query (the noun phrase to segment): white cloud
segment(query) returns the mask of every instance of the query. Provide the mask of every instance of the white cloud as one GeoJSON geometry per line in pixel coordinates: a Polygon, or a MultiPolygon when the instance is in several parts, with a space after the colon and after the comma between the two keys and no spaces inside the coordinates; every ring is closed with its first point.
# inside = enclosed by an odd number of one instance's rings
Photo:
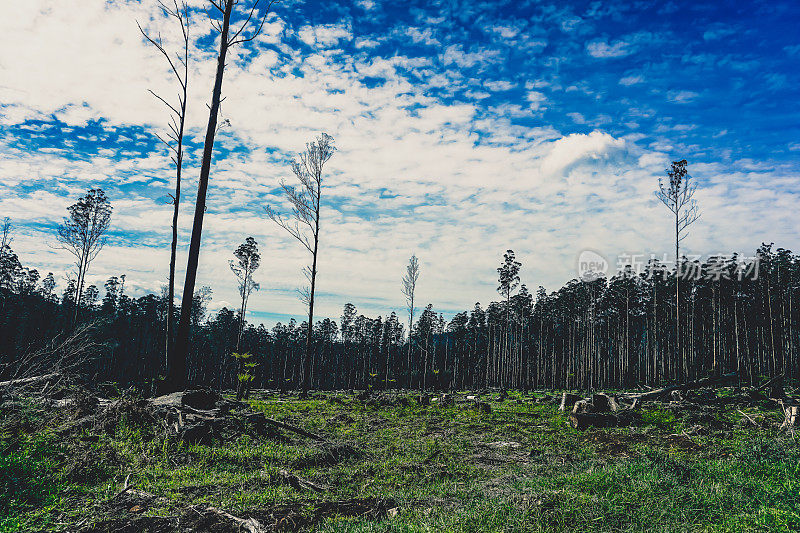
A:
{"type": "Polygon", "coordinates": [[[625,139],[616,139],[609,134],[598,131],[594,131],[588,134],[571,134],[554,142],[550,151],[542,160],[541,167],[544,174],[551,175],[563,170],[575,163],[588,158],[596,160],[606,157],[611,151],[625,147],[625,139]]]}
{"type": "Polygon", "coordinates": [[[619,80],[619,85],[629,86],[639,84],[643,82],[644,80],[643,76],[639,75],[630,75],[624,77],[619,80]]]}
{"type": "Polygon", "coordinates": [[[672,102],[681,104],[685,103],[689,103],[695,100],[699,95],[699,93],[693,91],[685,90],[675,90],[667,92],[667,99],[672,102]]]}
{"type": "Polygon", "coordinates": [[[535,111],[540,109],[547,100],[546,96],[542,93],[538,91],[529,91],[526,96],[526,98],[530,104],[530,108],[535,111]]]}
{"type": "MultiPolygon", "coordinates": [[[[571,276],[575,254],[585,245],[613,254],[622,250],[666,248],[670,240],[667,218],[652,198],[652,190],[667,161],[666,145],[640,149],[632,139],[604,132],[562,134],[550,126],[528,127],[512,122],[548,105],[544,80],[531,80],[522,99],[481,110],[474,104],[445,104],[430,94],[432,86],[470,90],[477,101],[485,90],[509,91],[511,82],[489,82],[480,86],[461,76],[456,67],[480,67],[503,58],[497,50],[448,47],[441,57],[445,70],[428,57],[369,57],[364,50],[380,45],[380,38],[359,38],[357,56],[347,56],[332,48],[354,38],[347,24],[300,28],[297,35],[313,49],[293,50],[278,39],[291,29],[276,15],[256,48],[238,49],[226,69],[223,114],[234,126],[219,135],[218,148],[240,148],[233,156],[216,158],[210,186],[198,284],[213,286],[216,305],[236,298],[236,288],[227,264],[232,250],[249,234],[258,239],[265,260],[257,278],[264,288],[253,296],[250,309],[303,315],[293,291],[303,280],[300,269],[306,259],[301,248],[263,216],[263,205],[281,205],[273,191],[280,179],[291,177],[286,160],[321,130],[334,135],[339,150],[328,165],[320,271],[320,316],[337,317],[344,302],[351,301],[372,315],[404,307],[398,281],[409,254],[415,250],[424,263],[419,298],[444,309],[462,309],[495,298],[495,269],[503,251],[512,246],[523,260],[523,279],[532,288],[541,283],[553,289],[571,276]],[[381,84],[369,88],[360,81],[365,77],[382,78],[381,84]],[[405,77],[408,70],[422,82],[405,77]]],[[[0,95],[4,125],[52,114],[76,126],[102,116],[107,127],[134,126],[131,136],[140,141],[167,118],[146,90],[170,91],[171,84],[161,59],[141,41],[134,19],[171,37],[170,28],[150,0],[79,3],[75,0],[12,3],[0,23],[0,33],[10,42],[37,42],[37,47],[0,47],[0,95]]],[[[127,272],[133,294],[156,290],[165,282],[170,207],[155,200],[170,190],[151,179],[172,177],[169,161],[161,151],[144,158],[116,160],[107,153],[77,161],[64,149],[26,153],[0,134],[0,209],[21,227],[15,246],[25,264],[62,273],[69,265],[68,257],[42,246],[69,204],[94,183],[107,187],[115,205],[113,229],[130,240],[106,248],[93,266],[89,280],[99,286],[109,276],[127,272]]],[[[696,168],[696,174],[709,180],[702,188],[703,221],[686,245],[700,249],[711,241],[712,229],[751,220],[753,232],[726,232],[712,248],[747,249],[768,229],[776,242],[791,242],[797,176],[785,170],[746,169],[734,174],[719,168],[696,168]],[[747,189],[780,207],[765,213],[761,204],[744,196],[747,189]],[[742,204],[734,210],[725,203],[730,194],[742,204]],[[747,187],[729,189],[723,178],[747,187]]],[[[214,66],[214,53],[196,49],[190,101],[190,132],[196,142],[201,140],[214,66]]],[[[179,265],[184,264],[197,173],[195,148],[185,175],[179,265]]],[[[596,57],[620,57],[631,50],[623,43],[596,43],[596,57]]],[[[655,110],[631,108],[631,116],[654,116],[655,110]]],[[[195,35],[207,35],[210,29],[201,24],[195,35]]],[[[569,115],[578,123],[586,118],[576,112],[569,115]]]]}
{"type": "Polygon", "coordinates": [[[597,58],[617,58],[624,57],[633,53],[632,47],[628,42],[622,41],[617,41],[611,44],[605,41],[594,41],[587,43],[586,48],[590,56],[597,58]]]}
{"type": "Polygon", "coordinates": [[[352,31],[347,27],[339,25],[330,24],[326,25],[304,26],[298,30],[298,35],[301,40],[310,46],[315,47],[315,46],[329,48],[338,45],[340,41],[344,40],[348,41],[353,39],[352,31]]]}

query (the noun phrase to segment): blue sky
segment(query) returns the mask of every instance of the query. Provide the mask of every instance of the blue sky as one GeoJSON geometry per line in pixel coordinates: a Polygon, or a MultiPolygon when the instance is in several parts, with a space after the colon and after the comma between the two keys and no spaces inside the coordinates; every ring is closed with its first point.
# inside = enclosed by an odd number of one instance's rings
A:
{"type": "MultiPolygon", "coordinates": [[[[236,303],[235,281],[227,266],[232,250],[250,234],[262,247],[261,290],[251,298],[252,319],[269,323],[304,314],[294,289],[302,284],[303,250],[264,217],[265,205],[282,206],[276,185],[291,176],[287,161],[321,130],[334,136],[339,150],[331,161],[324,201],[319,308],[321,316],[337,317],[345,301],[374,316],[404,309],[399,282],[409,255],[415,251],[423,263],[419,300],[447,314],[496,298],[496,268],[506,248],[514,248],[523,263],[523,282],[553,290],[575,275],[575,257],[587,247],[611,257],[624,253],[662,253],[671,251],[668,215],[651,194],[669,161],[685,158],[699,185],[697,196],[703,214],[684,244],[688,253],[751,252],[763,241],[800,249],[796,211],[800,194],[800,112],[798,108],[800,6],[793,2],[362,2],[286,2],[277,4],[258,40],[233,52],[226,74],[222,115],[232,126],[220,130],[212,174],[199,282],[214,289],[213,309],[236,303]]],[[[175,49],[176,29],[150,1],[40,0],[14,4],[0,23],[0,205],[16,226],[14,246],[25,264],[58,274],[63,289],[70,259],[52,247],[55,226],[69,205],[89,187],[104,187],[116,208],[109,244],[90,270],[89,280],[99,285],[111,275],[126,274],[133,295],[160,290],[166,277],[173,172],[166,153],[152,135],[164,131],[167,115],[146,89],[174,94],[164,62],[139,36],[136,20],[175,49]]],[[[181,249],[188,242],[199,158],[217,47],[201,0],[192,0],[193,28],[187,168],[181,224],[181,249]]]]}

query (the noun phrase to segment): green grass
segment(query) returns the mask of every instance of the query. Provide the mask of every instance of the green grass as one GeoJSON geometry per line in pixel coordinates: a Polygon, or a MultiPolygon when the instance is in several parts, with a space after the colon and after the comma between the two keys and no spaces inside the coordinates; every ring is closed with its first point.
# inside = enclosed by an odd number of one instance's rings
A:
{"type": "MultiPolygon", "coordinates": [[[[147,514],[171,513],[190,505],[212,505],[235,513],[293,502],[310,506],[317,501],[369,497],[395,500],[399,514],[382,519],[329,517],[315,527],[321,531],[446,531],[450,532],[627,531],[677,532],[688,531],[800,531],[800,445],[776,430],[747,427],[739,423],[743,415],[735,408],[723,408],[713,415],[718,423],[687,437],[679,434],[696,425],[692,418],[666,409],[646,408],[641,427],[580,431],[570,428],[556,406],[532,403],[530,395],[514,394],[485,414],[461,405],[421,407],[414,401],[407,407],[369,407],[347,395],[327,394],[325,399],[297,400],[253,400],[252,405],[266,414],[323,435],[346,451],[345,444],[360,452],[322,461],[320,447],[298,436],[287,443],[246,437],[214,446],[186,446],[148,435],[146,429],[125,424],[91,444],[56,439],[39,425],[0,440],[0,531],[62,529],[87,517],[96,518],[103,503],[118,491],[127,475],[135,487],[165,498],[147,514]],[[331,489],[323,494],[295,491],[280,478],[282,468],[331,489]]],[[[750,416],[777,420],[775,410],[743,409],[750,416]]]]}

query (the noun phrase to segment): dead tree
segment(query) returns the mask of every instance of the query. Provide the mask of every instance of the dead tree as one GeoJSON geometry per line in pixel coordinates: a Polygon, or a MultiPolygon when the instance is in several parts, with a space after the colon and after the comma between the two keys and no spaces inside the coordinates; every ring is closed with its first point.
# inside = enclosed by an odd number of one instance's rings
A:
{"type": "Polygon", "coordinates": [[[335,149],[332,136],[323,133],[313,142],[307,143],[306,150],[291,165],[292,170],[300,184],[299,189],[281,182],[281,187],[285,197],[291,206],[291,215],[285,217],[267,205],[266,211],[269,218],[303,245],[311,255],[311,264],[303,269],[310,286],[301,292],[303,301],[308,307],[308,316],[306,342],[301,368],[302,372],[301,385],[303,395],[307,395],[311,382],[311,358],[314,308],[320,228],[320,208],[324,166],[334,153],[335,149]]]}
{"type": "Polygon", "coordinates": [[[170,195],[173,206],[172,229],[167,300],[165,347],[166,363],[170,361],[173,348],[173,325],[175,286],[175,276],[179,207],[181,195],[181,180],[184,151],[183,146],[187,102],[189,50],[189,13],[187,4],[183,1],[179,7],[177,0],[173,0],[173,7],[169,7],[159,0],[159,5],[166,16],[176,19],[180,27],[183,43],[181,52],[177,54],[175,60],[164,48],[160,34],[156,38],[152,38],[139,26],[140,31],[147,41],[157,49],[166,60],[179,88],[177,107],[151,90],[149,91],[168,108],[170,118],[166,138],[156,134],[157,138],[172,152],[171,159],[176,169],[176,182],[174,194],[170,195]]]}
{"type": "Polygon", "coordinates": [[[111,205],[103,190],[98,188],[89,190],[87,194],[68,208],[69,215],[57,229],[58,246],[73,255],[76,260],[76,284],[75,307],[73,323],[77,321],[81,303],[86,273],[90,265],[105,245],[105,235],[110,224],[112,209],[111,205]]]}
{"type": "Polygon", "coordinates": [[[406,274],[402,279],[402,292],[405,297],[409,315],[409,323],[408,344],[407,359],[409,376],[408,381],[409,388],[412,384],[411,373],[411,359],[412,343],[413,319],[415,307],[414,303],[416,286],[420,273],[420,269],[419,262],[415,254],[412,253],[407,269],[406,274]]]}
{"type": "MultiPolygon", "coordinates": [[[[659,178],[659,188],[655,193],[656,197],[670,210],[674,217],[675,251],[676,308],[675,312],[676,326],[676,357],[682,358],[680,338],[681,333],[680,326],[680,290],[681,262],[679,252],[679,243],[687,237],[689,226],[697,220],[700,216],[696,202],[693,198],[696,188],[696,183],[692,182],[686,168],[687,160],[673,161],[671,167],[667,172],[669,180],[667,185],[659,178]]],[[[683,359],[683,368],[685,377],[688,377],[688,365],[685,357],[683,359]]]]}
{"type": "Polygon", "coordinates": [[[209,0],[214,9],[222,16],[222,20],[212,20],[212,26],[220,35],[219,51],[215,78],[204,145],[194,216],[182,301],[180,318],[174,350],[171,359],[168,363],[168,388],[174,390],[182,390],[186,383],[186,362],[188,354],[192,304],[198,264],[202,233],[203,221],[206,208],[206,198],[215,136],[217,131],[218,114],[222,98],[222,85],[226,63],[227,53],[230,48],[253,40],[260,34],[274,0],[266,1],[264,13],[260,18],[256,15],[257,8],[261,5],[261,0],[255,0],[247,15],[238,28],[231,29],[231,19],[235,6],[240,5],[240,0],[209,0]]]}

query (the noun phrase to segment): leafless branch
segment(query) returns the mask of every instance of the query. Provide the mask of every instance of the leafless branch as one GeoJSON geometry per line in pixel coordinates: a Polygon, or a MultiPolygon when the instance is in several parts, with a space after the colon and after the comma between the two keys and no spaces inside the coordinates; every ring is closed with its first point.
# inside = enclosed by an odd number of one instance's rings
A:
{"type": "Polygon", "coordinates": [[[270,12],[272,6],[276,0],[271,0],[267,3],[265,11],[260,20],[260,22],[250,35],[246,37],[240,37],[250,22],[257,8],[261,2],[257,0],[253,5],[246,19],[229,40],[228,46],[249,42],[253,40],[261,33],[267,17],[270,12]]]}

